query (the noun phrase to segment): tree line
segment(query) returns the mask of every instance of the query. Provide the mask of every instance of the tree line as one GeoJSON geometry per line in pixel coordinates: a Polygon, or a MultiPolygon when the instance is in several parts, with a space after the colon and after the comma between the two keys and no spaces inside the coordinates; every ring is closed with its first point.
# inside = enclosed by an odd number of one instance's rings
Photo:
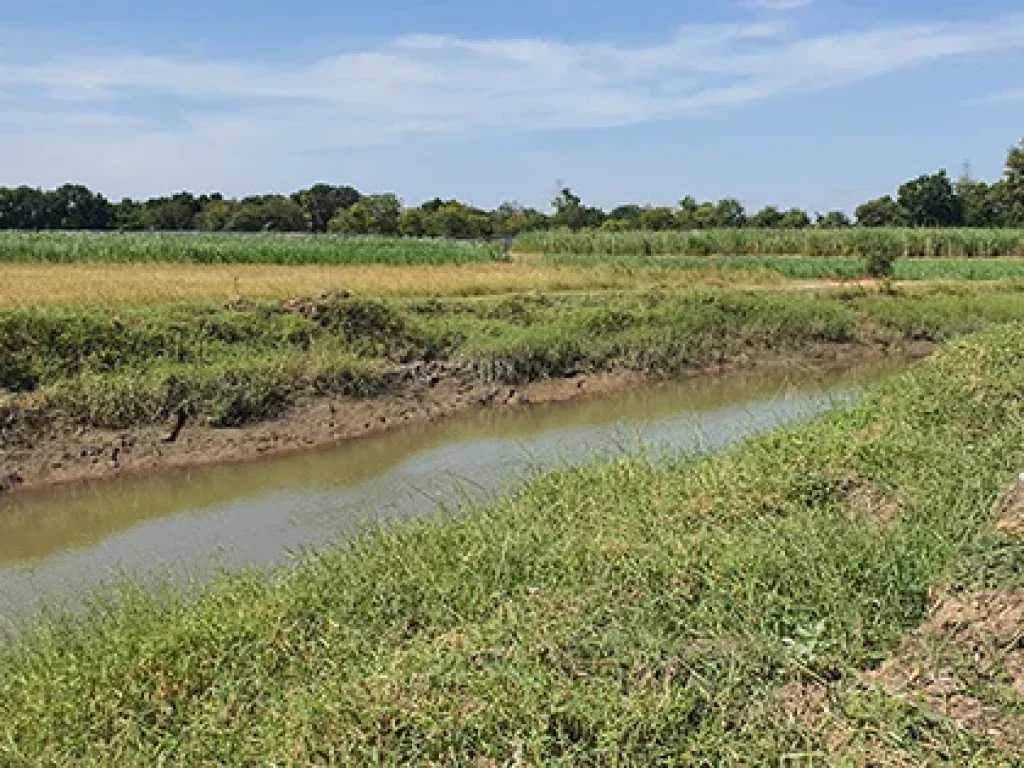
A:
{"type": "Polygon", "coordinates": [[[799,208],[783,210],[771,205],[750,214],[739,201],[730,197],[716,202],[700,202],[688,195],[675,208],[626,204],[608,211],[587,205],[569,188],[561,189],[548,213],[510,201],[488,211],[454,200],[436,198],[417,207],[406,207],[395,194],[364,194],[352,187],[318,184],[290,195],[271,194],[231,199],[218,193],[197,195],[187,192],[140,201],[127,198],[115,203],[81,185],[68,184],[49,191],[23,186],[15,188],[0,187],[0,229],[249,232],[298,232],[478,239],[514,236],[524,232],[553,229],[624,231],[635,230],[689,230],[733,228],[955,227],[1024,227],[1024,144],[1024,140],[1008,151],[1003,177],[991,184],[973,178],[967,167],[956,181],[943,170],[907,181],[895,193],[858,206],[853,219],[840,210],[812,216],[799,208]]]}

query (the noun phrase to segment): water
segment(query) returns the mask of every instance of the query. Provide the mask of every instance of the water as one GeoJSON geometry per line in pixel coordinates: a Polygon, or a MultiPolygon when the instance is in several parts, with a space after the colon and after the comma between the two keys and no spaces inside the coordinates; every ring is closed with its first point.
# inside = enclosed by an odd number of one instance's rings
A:
{"type": "Polygon", "coordinates": [[[483,411],[429,424],[413,425],[326,451],[252,463],[184,470],[82,485],[42,493],[18,495],[0,501],[0,626],[12,625],[42,604],[74,605],[76,599],[115,579],[196,581],[219,569],[277,564],[331,542],[343,540],[368,524],[448,509],[513,486],[538,469],[578,463],[594,456],[612,456],[642,447],[651,454],[716,449],[742,437],[812,415],[855,393],[858,385],[894,371],[898,362],[840,371],[794,370],[713,376],[632,390],[608,397],[508,411],[483,411]]]}

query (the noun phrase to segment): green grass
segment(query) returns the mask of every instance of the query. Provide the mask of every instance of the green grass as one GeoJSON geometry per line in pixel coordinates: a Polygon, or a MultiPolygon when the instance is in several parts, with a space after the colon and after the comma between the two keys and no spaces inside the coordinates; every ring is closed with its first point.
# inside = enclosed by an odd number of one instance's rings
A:
{"type": "MultiPolygon", "coordinates": [[[[867,276],[864,263],[848,257],[772,256],[749,256],[745,255],[705,257],[697,256],[598,256],[575,254],[554,254],[545,256],[545,263],[554,266],[582,267],[598,263],[626,269],[687,270],[706,272],[717,269],[725,278],[734,273],[771,274],[793,279],[855,279],[867,276]]],[[[1024,278],[1024,259],[1014,258],[934,258],[930,259],[902,259],[895,262],[894,279],[905,281],[936,280],[995,280],[1024,278]]]]}
{"type": "Polygon", "coordinates": [[[8,408],[42,417],[50,414],[87,426],[118,429],[166,421],[183,409],[213,425],[234,425],[274,418],[308,395],[375,395],[395,385],[402,367],[421,361],[443,360],[473,369],[482,380],[511,384],[618,368],[671,375],[722,362],[775,357],[803,357],[836,345],[883,347],[914,341],[940,341],[1024,315],[1024,293],[1014,290],[973,291],[961,288],[882,296],[859,289],[821,295],[766,292],[695,291],[517,297],[504,299],[392,302],[334,297],[305,304],[305,315],[271,302],[229,306],[194,304],[109,309],[48,308],[0,311],[0,390],[7,391],[8,408]]]}
{"type": "Polygon", "coordinates": [[[858,675],[888,657],[925,614],[931,588],[957,575],[993,537],[988,511],[999,487],[1022,466],[1024,330],[1017,325],[957,343],[889,382],[871,389],[862,402],[803,425],[765,435],[710,459],[653,464],[641,456],[544,475],[500,502],[451,518],[425,520],[366,537],[273,575],[226,576],[188,598],[132,590],[77,617],[51,617],[0,652],[0,762],[11,765],[124,764],[568,765],[859,765],[878,758],[910,765],[1012,765],[1020,756],[922,709],[866,687],[858,675]],[[796,684],[825,688],[834,700],[825,727],[792,715],[779,693],[796,684]]]}
{"type": "Polygon", "coordinates": [[[565,231],[528,233],[516,239],[513,249],[520,253],[565,254],[593,257],[597,260],[642,256],[802,256],[828,258],[865,258],[872,254],[883,252],[898,258],[984,258],[1024,256],[1024,230],[990,229],[874,229],[853,228],[838,230],[787,230],[729,229],[687,232],[635,232],[613,233],[592,231],[576,233],[565,231]]]}
{"type": "Polygon", "coordinates": [[[193,234],[44,232],[40,233],[0,232],[0,263],[160,263],[230,264],[333,265],[360,264],[426,265],[479,263],[507,260],[501,245],[434,239],[276,235],[227,235],[193,234]]]}

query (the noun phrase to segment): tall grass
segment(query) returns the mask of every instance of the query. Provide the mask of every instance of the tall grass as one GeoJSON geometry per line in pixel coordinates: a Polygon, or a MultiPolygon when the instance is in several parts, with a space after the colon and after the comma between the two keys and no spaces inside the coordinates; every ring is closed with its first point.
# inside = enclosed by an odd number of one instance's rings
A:
{"type": "MultiPolygon", "coordinates": [[[[859,672],[876,666],[925,615],[930,594],[987,535],[991,500],[1024,459],[1020,434],[1023,330],[1013,327],[959,344],[867,394],[864,401],[813,422],[767,435],[708,460],[655,465],[640,457],[547,474],[507,499],[456,518],[416,522],[316,556],[290,572],[223,578],[190,598],[129,591],[79,617],[49,618],[0,651],[0,761],[10,765],[261,764],[423,765],[1015,765],[1020,757],[984,731],[972,732],[860,682],[859,672]]],[[[1008,695],[984,704],[1018,717],[1020,701],[1008,695]]]]}
{"type": "Polygon", "coordinates": [[[703,231],[637,232],[613,233],[594,231],[576,233],[565,231],[527,233],[517,238],[513,246],[514,250],[522,253],[593,255],[597,261],[604,257],[673,255],[702,256],[720,255],[727,256],[754,255],[866,258],[872,254],[885,253],[900,258],[983,258],[1024,256],[1024,230],[992,229],[872,229],[852,228],[835,230],[806,229],[802,230],[728,229],[703,231]]]}
{"type": "Polygon", "coordinates": [[[434,239],[283,235],[196,234],[43,232],[38,233],[0,232],[0,263],[151,263],[169,262],[203,264],[365,264],[432,265],[492,262],[506,260],[502,245],[496,244],[434,239]]]}
{"type": "MultiPolygon", "coordinates": [[[[776,274],[780,277],[796,279],[852,279],[866,276],[865,264],[857,258],[836,256],[825,257],[809,256],[764,256],[736,255],[727,256],[639,255],[596,256],[591,254],[559,254],[546,255],[543,260],[545,265],[577,268],[602,266],[626,269],[641,269],[668,274],[674,271],[700,272],[706,276],[719,272],[724,279],[734,275],[776,274]]],[[[898,280],[995,280],[1024,278],[1024,258],[928,258],[897,260],[893,266],[893,277],[898,280]]]]}

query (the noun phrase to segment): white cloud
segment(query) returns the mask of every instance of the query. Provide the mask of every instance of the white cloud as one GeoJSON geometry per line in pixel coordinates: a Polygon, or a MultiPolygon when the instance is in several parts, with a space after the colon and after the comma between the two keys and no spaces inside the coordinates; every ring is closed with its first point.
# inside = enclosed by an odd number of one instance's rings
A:
{"type": "Polygon", "coordinates": [[[138,52],[90,51],[51,54],[37,50],[23,56],[0,51],[0,173],[36,178],[82,178],[116,188],[146,183],[150,189],[166,188],[179,177],[217,169],[226,174],[257,162],[284,166],[297,155],[332,150],[420,142],[430,137],[459,138],[483,131],[519,132],[610,127],[693,117],[780,97],[823,90],[954,57],[1024,48],[1024,14],[984,22],[903,24],[831,34],[803,34],[781,22],[709,24],[682,26],[666,39],[644,45],[541,39],[474,39],[434,35],[403,36],[371,48],[341,51],[316,61],[288,63],[172,57],[138,52]]]}

